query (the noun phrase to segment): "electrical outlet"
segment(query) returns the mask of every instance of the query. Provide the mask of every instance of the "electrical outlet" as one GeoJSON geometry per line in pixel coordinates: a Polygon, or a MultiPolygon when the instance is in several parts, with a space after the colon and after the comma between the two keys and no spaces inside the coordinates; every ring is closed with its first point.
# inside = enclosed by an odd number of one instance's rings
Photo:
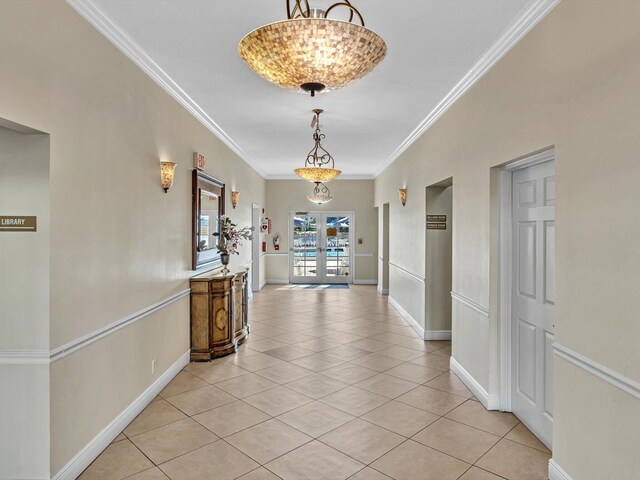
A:
{"type": "Polygon", "coordinates": [[[156,373],[157,361],[158,360],[154,358],[151,362],[151,373],[154,374],[156,373]]]}

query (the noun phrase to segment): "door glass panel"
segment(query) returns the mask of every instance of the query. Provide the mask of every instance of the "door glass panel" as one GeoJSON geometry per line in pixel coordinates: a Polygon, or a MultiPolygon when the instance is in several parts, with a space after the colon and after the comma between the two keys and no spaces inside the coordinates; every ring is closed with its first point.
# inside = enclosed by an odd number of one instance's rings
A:
{"type": "Polygon", "coordinates": [[[294,217],[293,234],[293,273],[294,277],[316,277],[318,272],[316,267],[317,239],[317,217],[313,216],[301,216],[297,215],[294,217]]]}
{"type": "Polygon", "coordinates": [[[350,220],[348,216],[327,216],[326,219],[326,273],[327,277],[348,277],[350,272],[349,257],[349,248],[350,250],[349,238],[350,220]]]}

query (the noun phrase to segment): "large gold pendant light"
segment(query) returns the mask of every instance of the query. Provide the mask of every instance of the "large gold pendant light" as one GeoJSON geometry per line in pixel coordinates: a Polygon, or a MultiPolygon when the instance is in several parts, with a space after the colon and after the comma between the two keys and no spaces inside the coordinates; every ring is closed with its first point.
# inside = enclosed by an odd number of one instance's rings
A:
{"type": "Polygon", "coordinates": [[[321,133],[319,117],[323,110],[321,109],[313,109],[315,115],[312,122],[312,127],[316,127],[313,136],[315,144],[308,154],[305,163],[305,167],[295,169],[294,172],[303,179],[317,184],[335,179],[342,172],[334,168],[335,164],[333,157],[321,144],[321,140],[325,138],[325,135],[321,133]]]}
{"type": "Polygon", "coordinates": [[[332,200],[332,197],[329,188],[321,182],[315,182],[316,186],[315,187],[312,195],[307,196],[308,200],[319,205],[326,203],[332,200]]]}
{"type": "Polygon", "coordinates": [[[291,0],[286,0],[287,12],[287,20],[265,25],[247,34],[241,41],[238,47],[239,55],[257,74],[280,87],[308,92],[313,96],[318,92],[338,89],[364,76],[374,69],[386,54],[386,44],[378,35],[364,27],[363,17],[355,7],[347,0],[333,4],[325,10],[310,8],[308,0],[294,0],[295,6],[291,9],[291,0]],[[349,21],[333,20],[327,17],[338,7],[349,9],[349,21]],[[360,25],[352,23],[355,13],[360,25]]]}

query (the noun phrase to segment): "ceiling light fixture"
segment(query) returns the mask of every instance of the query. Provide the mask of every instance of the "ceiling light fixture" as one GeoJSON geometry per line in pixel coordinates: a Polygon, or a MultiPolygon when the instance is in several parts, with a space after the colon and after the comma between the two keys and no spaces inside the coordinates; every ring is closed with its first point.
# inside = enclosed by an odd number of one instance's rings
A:
{"type": "Polygon", "coordinates": [[[294,170],[297,175],[308,181],[316,183],[326,182],[335,179],[342,172],[334,168],[335,164],[334,160],[330,153],[322,146],[321,141],[326,136],[320,132],[320,127],[319,117],[323,110],[321,109],[313,109],[315,115],[311,124],[312,128],[315,127],[313,137],[315,144],[307,156],[304,168],[298,168],[294,170]],[[330,164],[330,168],[325,166],[330,164]]]}
{"type": "Polygon", "coordinates": [[[320,182],[315,182],[315,187],[312,195],[307,196],[308,200],[319,205],[327,203],[333,199],[327,186],[320,182]]]}
{"type": "Polygon", "coordinates": [[[292,0],[286,0],[287,20],[265,25],[247,34],[239,43],[238,52],[241,58],[261,77],[283,88],[301,90],[314,96],[317,92],[334,90],[344,86],[364,76],[374,69],[386,54],[386,45],[383,39],[365,27],[362,15],[348,0],[344,0],[333,4],[326,9],[310,8],[308,0],[294,0],[295,6],[291,8],[292,0]],[[328,16],[338,7],[349,9],[349,20],[345,21],[329,19],[328,16]],[[352,23],[355,16],[361,25],[352,23]]]}

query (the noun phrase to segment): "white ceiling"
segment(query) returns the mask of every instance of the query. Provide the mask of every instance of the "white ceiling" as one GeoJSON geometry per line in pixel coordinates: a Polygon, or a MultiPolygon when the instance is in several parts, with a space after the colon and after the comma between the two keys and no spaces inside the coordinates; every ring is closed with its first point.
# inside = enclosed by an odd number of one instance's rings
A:
{"type": "MultiPolygon", "coordinates": [[[[242,156],[268,178],[294,178],[293,168],[303,166],[306,155],[313,145],[311,124],[312,108],[323,108],[322,122],[326,148],[332,153],[345,178],[373,178],[406,146],[408,137],[487,52],[496,50],[505,32],[522,22],[535,0],[356,0],[352,3],[360,10],[368,27],[380,35],[387,43],[388,55],[375,70],[363,79],[340,90],[311,97],[276,87],[255,75],[237,55],[237,44],[246,33],[264,24],[285,19],[286,13],[285,0],[93,0],[93,7],[113,22],[112,28],[121,29],[215,122],[242,156]]],[[[328,6],[333,0],[313,0],[312,6],[328,6]]]]}

